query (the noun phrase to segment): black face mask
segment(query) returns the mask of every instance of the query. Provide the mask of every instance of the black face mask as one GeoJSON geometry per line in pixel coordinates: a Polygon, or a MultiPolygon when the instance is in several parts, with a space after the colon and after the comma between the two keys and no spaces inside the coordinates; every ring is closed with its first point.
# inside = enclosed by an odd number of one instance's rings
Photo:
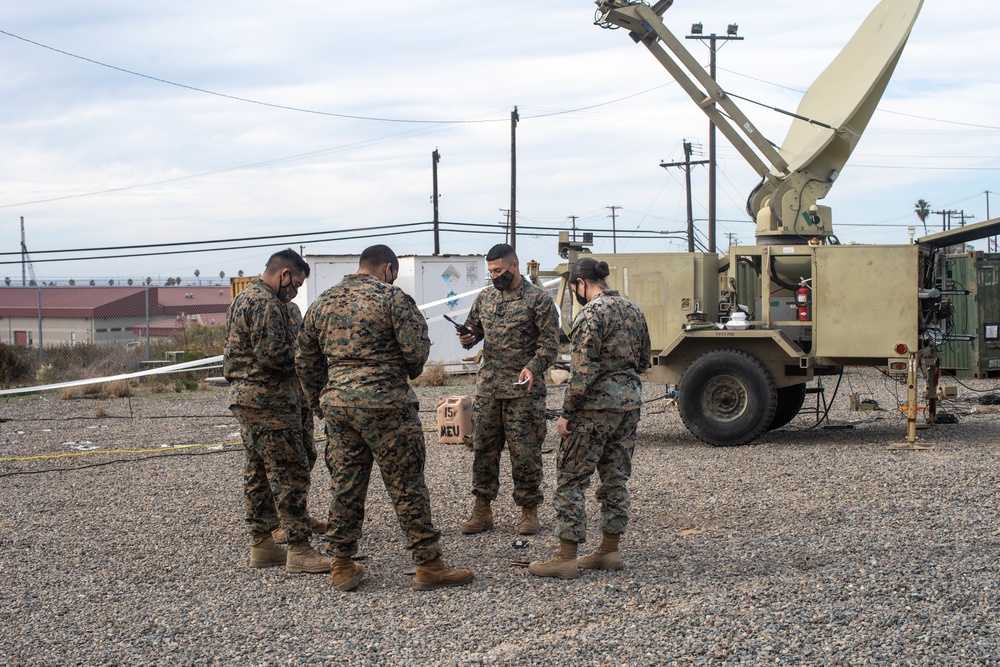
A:
{"type": "Polygon", "coordinates": [[[577,301],[580,306],[585,306],[588,302],[585,296],[586,292],[585,290],[583,297],[576,290],[576,284],[574,284],[574,295],[577,301]]]}
{"type": "Polygon", "coordinates": [[[297,293],[297,289],[294,288],[294,283],[289,274],[289,281],[287,285],[284,284],[281,277],[279,277],[279,287],[278,294],[279,300],[287,303],[291,301],[297,293]],[[282,296],[282,292],[288,288],[288,292],[282,296]]]}
{"type": "Polygon", "coordinates": [[[385,272],[384,277],[385,282],[391,285],[394,283],[394,279],[391,278],[391,269],[387,268],[385,272]]]}
{"type": "Polygon", "coordinates": [[[514,280],[515,277],[509,270],[504,273],[492,279],[493,286],[500,291],[505,291],[509,289],[514,280]]]}

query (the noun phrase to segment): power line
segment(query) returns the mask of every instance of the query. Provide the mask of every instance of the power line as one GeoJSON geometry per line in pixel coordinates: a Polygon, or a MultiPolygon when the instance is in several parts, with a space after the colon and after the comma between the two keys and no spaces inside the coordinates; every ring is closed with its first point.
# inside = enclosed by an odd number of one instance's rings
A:
{"type": "MultiPolygon", "coordinates": [[[[233,243],[260,240],[286,238],[298,238],[336,233],[350,233],[370,230],[372,227],[338,230],[327,230],[316,232],[306,232],[286,234],[210,240],[133,245],[66,249],[32,251],[33,255],[43,254],[92,252],[139,249],[199,245],[218,243],[233,243]]],[[[429,224],[425,222],[416,222],[380,226],[379,229],[391,229],[429,224]]],[[[21,255],[20,251],[15,252],[0,252],[0,255],[21,255]]]]}
{"type": "MultiPolygon", "coordinates": [[[[153,76],[100,61],[73,53],[35,41],[0,29],[1,34],[53,52],[123,73],[172,86],[205,94],[246,103],[300,113],[356,120],[397,123],[457,125],[462,124],[474,124],[506,122],[508,118],[472,119],[417,119],[393,118],[355,115],[323,111],[267,102],[214,91],[153,76]]],[[[541,118],[580,112],[612,104],[639,96],[673,84],[669,82],[649,89],[611,100],[577,108],[526,116],[522,118],[541,118]]]]}

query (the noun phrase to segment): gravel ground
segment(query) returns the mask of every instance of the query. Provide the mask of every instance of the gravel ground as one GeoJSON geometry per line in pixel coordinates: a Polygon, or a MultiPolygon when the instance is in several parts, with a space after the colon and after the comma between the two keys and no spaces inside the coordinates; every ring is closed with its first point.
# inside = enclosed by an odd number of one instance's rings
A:
{"type": "MultiPolygon", "coordinates": [[[[926,451],[890,451],[906,432],[895,405],[906,392],[873,373],[854,370],[846,375],[829,415],[835,424],[854,424],[850,430],[811,429],[808,415],[744,448],[712,448],[691,437],[669,400],[652,400],[645,410],[634,462],[632,523],[622,541],[626,569],[616,572],[588,571],[573,581],[538,579],[511,562],[549,557],[556,548],[548,499],[540,512],[544,530],[523,549],[512,548],[518,513],[510,498],[509,464],[504,464],[494,532],[462,537],[457,525],[468,513],[472,454],[463,446],[441,445],[429,431],[427,478],[446,561],[475,569],[476,581],[467,587],[419,593],[410,590],[410,559],[380,480],[372,482],[361,552],[367,572],[357,591],[340,593],[325,575],[288,575],[281,568],[249,569],[241,497],[242,449],[221,388],[192,394],[99,401],[30,396],[0,402],[0,457],[50,457],[0,463],[0,663],[23,665],[107,664],[274,665],[650,665],[693,664],[1000,665],[999,530],[995,493],[1000,481],[1000,410],[978,404],[976,393],[964,387],[942,408],[960,421],[919,432],[926,451]],[[847,412],[848,392],[878,401],[881,411],[847,412]],[[168,452],[163,445],[200,445],[168,452]]],[[[433,426],[437,395],[467,392],[471,387],[420,388],[424,423],[433,426]]],[[[329,497],[324,467],[317,464],[309,503],[320,516],[329,497]]],[[[545,454],[547,498],[551,496],[555,454],[545,454]]],[[[962,381],[980,391],[1000,390],[997,380],[962,381]]],[[[591,493],[587,508],[595,537],[599,515],[591,493]]],[[[647,400],[664,396],[663,386],[647,386],[647,400]]],[[[558,407],[563,389],[552,388],[549,407],[558,407]]],[[[557,445],[553,420],[546,447],[557,445]]],[[[826,378],[827,399],[836,382],[826,378]]]]}

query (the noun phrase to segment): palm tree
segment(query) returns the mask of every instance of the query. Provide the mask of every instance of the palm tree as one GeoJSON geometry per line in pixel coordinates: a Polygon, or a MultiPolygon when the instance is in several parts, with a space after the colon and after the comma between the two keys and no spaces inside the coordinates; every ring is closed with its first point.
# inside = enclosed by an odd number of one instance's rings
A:
{"type": "MultiPolygon", "coordinates": [[[[242,269],[238,271],[238,277],[242,277],[244,276],[244,272],[242,269]]],[[[9,279],[8,280],[9,282],[9,279]]]]}
{"type": "Polygon", "coordinates": [[[145,280],[145,283],[147,286],[151,284],[151,277],[147,277],[145,280]]]}
{"type": "Polygon", "coordinates": [[[225,276],[225,272],[224,271],[220,271],[219,276],[221,280],[224,280],[225,276]]]}
{"type": "Polygon", "coordinates": [[[199,286],[200,284],[200,270],[195,269],[197,270],[194,271],[194,275],[198,281],[199,286]]]}
{"type": "Polygon", "coordinates": [[[76,284],[76,283],[75,279],[71,279],[73,278],[69,279],[68,284],[71,286],[75,286],[76,284]]]}
{"type": "Polygon", "coordinates": [[[926,223],[926,219],[931,212],[929,203],[925,200],[921,198],[916,202],[914,211],[923,225],[924,230],[926,235],[928,232],[926,223]]]}
{"type": "Polygon", "coordinates": [[[4,278],[5,285],[9,287],[11,283],[11,279],[9,276],[4,278]]]}
{"type": "Polygon", "coordinates": [[[132,278],[129,278],[127,281],[127,285],[129,286],[133,286],[134,282],[132,278]]]}

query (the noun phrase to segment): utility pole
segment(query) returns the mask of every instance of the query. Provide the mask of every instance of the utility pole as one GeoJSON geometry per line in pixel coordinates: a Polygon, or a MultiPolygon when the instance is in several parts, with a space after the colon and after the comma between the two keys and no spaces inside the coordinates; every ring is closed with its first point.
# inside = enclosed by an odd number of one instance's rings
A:
{"type": "Polygon", "coordinates": [[[616,210],[623,208],[620,206],[612,205],[612,206],[605,207],[611,210],[612,227],[613,249],[613,253],[617,253],[616,242],[616,210]]]}
{"type": "Polygon", "coordinates": [[[498,210],[506,215],[506,221],[498,224],[504,225],[505,229],[505,243],[507,243],[509,236],[510,214],[510,209],[504,209],[502,208],[498,210]]]}
{"type": "Polygon", "coordinates": [[[519,118],[516,105],[511,113],[511,199],[509,220],[510,240],[510,244],[516,252],[516,128],[519,118]]]}
{"type": "Polygon", "coordinates": [[[694,236],[693,215],[691,185],[691,166],[697,164],[706,164],[708,160],[694,161],[691,160],[692,146],[690,142],[684,140],[683,144],[685,156],[685,160],[681,162],[665,163],[661,162],[660,166],[664,168],[677,166],[684,167],[686,174],[687,225],[688,252],[694,252],[694,236]]]}
{"type": "MultiPolygon", "coordinates": [[[[708,232],[708,252],[716,252],[716,154],[716,128],[714,123],[710,120],[709,135],[709,181],[708,214],[709,219],[708,232]]],[[[706,37],[702,34],[703,30],[703,23],[692,24],[691,30],[692,34],[687,36],[686,39],[708,40],[710,51],[710,76],[712,80],[716,81],[716,56],[718,49],[718,41],[741,41],[745,38],[737,36],[738,26],[735,22],[727,26],[727,35],[718,35],[713,33],[706,37]]],[[[715,108],[714,102],[709,108],[715,108]]]]}
{"type": "Polygon", "coordinates": [[[21,253],[22,275],[22,287],[26,286],[27,282],[26,273],[26,258],[27,252],[26,248],[24,218],[22,215],[20,218],[21,242],[21,253]]]}
{"type": "Polygon", "coordinates": [[[734,243],[734,240],[738,242],[738,238],[734,232],[727,233],[728,240],[727,253],[731,249],[734,243]]]}
{"type": "Polygon", "coordinates": [[[567,217],[571,219],[572,237],[572,241],[575,242],[576,240],[576,226],[575,224],[578,217],[579,216],[573,215],[567,217]]]}
{"type": "MultiPolygon", "coordinates": [[[[992,239],[987,238],[987,252],[991,252],[995,251],[997,238],[995,235],[992,239]]],[[[990,220],[989,200],[990,190],[984,191],[986,198],[986,220],[990,220]]]]}
{"type": "Polygon", "coordinates": [[[436,148],[432,153],[432,183],[433,215],[434,256],[440,255],[439,220],[438,174],[437,167],[440,160],[440,154],[436,148]]]}

